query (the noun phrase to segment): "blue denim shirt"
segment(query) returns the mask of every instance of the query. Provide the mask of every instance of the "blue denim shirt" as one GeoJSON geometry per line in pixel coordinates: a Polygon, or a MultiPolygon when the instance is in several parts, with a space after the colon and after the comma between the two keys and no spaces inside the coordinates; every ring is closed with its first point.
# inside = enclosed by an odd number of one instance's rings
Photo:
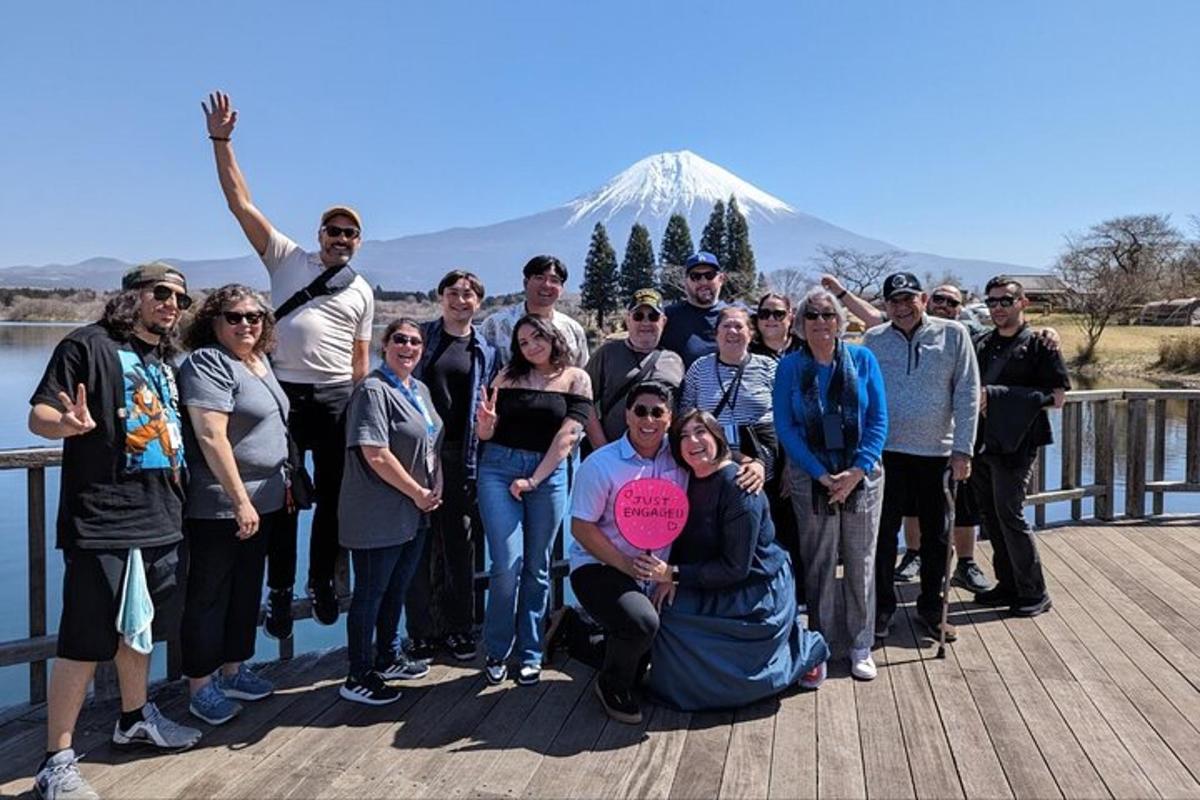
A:
{"type": "MultiPolygon", "coordinates": [[[[463,456],[466,475],[469,480],[474,480],[477,474],[477,462],[480,443],[475,432],[477,406],[481,387],[489,385],[495,376],[498,365],[496,350],[481,334],[476,326],[472,324],[470,346],[472,357],[471,389],[467,419],[467,425],[463,456]]],[[[436,352],[444,330],[443,321],[439,318],[422,324],[421,329],[424,342],[422,357],[413,374],[418,380],[422,379],[425,368],[436,352]]]]}

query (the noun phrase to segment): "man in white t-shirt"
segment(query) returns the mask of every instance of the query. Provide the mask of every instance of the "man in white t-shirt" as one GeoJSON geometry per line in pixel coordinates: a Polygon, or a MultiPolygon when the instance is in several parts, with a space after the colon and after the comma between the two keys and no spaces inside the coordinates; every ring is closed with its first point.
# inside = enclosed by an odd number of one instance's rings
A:
{"type": "Polygon", "coordinates": [[[511,359],[512,334],[517,322],[527,314],[549,319],[563,336],[569,351],[568,363],[583,368],[589,358],[586,334],[579,322],[555,308],[568,278],[567,268],[559,258],[549,255],[539,255],[532,258],[523,268],[524,286],[526,298],[524,303],[508,307],[494,313],[479,326],[485,338],[496,349],[500,368],[506,366],[511,359]]]}
{"type": "MultiPolygon", "coordinates": [[[[331,206],[321,217],[318,233],[319,251],[310,253],[276,230],[252,201],[247,183],[235,159],[231,139],[238,117],[226,94],[213,93],[203,105],[221,187],[230,209],[269,272],[272,305],[277,309],[277,347],[272,356],[274,371],[290,400],[289,430],[300,449],[313,452],[315,507],[311,533],[308,584],[315,619],[325,625],[335,624],[339,611],[333,580],[338,555],[337,505],[345,456],[344,411],[353,385],[367,373],[374,311],[373,289],[348,266],[361,243],[361,219],[355,210],[347,206],[331,206]],[[297,295],[326,273],[330,276],[325,290],[297,295]]],[[[268,545],[268,613],[264,631],[281,640],[292,636],[291,604],[296,565],[296,515],[290,515],[290,521],[268,545]]]]}

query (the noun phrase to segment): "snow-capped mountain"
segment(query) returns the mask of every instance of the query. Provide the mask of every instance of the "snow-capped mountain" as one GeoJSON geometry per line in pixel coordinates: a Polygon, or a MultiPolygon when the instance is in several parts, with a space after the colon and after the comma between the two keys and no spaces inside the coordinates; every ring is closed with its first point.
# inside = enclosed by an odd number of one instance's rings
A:
{"type": "MultiPolygon", "coordinates": [[[[687,218],[696,244],[715,201],[735,196],[747,220],[759,270],[765,272],[787,267],[809,271],[820,247],[850,248],[869,253],[900,250],[907,265],[918,273],[951,271],[963,277],[969,286],[982,285],[992,274],[1038,271],[1017,265],[912,252],[884,241],[863,236],[802,212],[688,150],[658,154],[641,160],[597,188],[555,208],[516,219],[478,227],[461,227],[393,239],[365,241],[354,265],[373,284],[396,290],[428,290],[450,268],[468,268],[480,275],[491,293],[520,290],[522,265],[534,254],[553,253],[564,259],[571,271],[571,285],[578,286],[594,223],[603,222],[619,258],[634,222],[646,225],[657,248],[671,213],[681,213],[687,218]]],[[[76,265],[21,266],[0,269],[0,286],[112,288],[127,265],[112,259],[93,258],[76,265]]],[[[173,262],[186,272],[194,286],[211,287],[235,280],[266,286],[266,272],[253,254],[234,259],[173,262]]]]}

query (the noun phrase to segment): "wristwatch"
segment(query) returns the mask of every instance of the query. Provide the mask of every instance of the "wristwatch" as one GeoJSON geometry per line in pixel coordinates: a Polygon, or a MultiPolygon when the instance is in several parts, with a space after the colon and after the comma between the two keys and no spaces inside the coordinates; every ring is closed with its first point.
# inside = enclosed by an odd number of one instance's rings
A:
{"type": "Polygon", "coordinates": [[[671,565],[671,579],[673,584],[678,584],[679,578],[680,569],[678,565],[671,565]]]}

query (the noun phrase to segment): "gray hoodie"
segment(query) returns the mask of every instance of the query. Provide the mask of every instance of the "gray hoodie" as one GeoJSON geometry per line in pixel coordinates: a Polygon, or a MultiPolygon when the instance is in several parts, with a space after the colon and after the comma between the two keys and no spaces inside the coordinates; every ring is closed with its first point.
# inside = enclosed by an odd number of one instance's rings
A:
{"type": "Polygon", "coordinates": [[[953,452],[971,456],[976,433],[980,385],[978,366],[969,335],[961,324],[925,314],[910,338],[890,322],[870,329],[864,334],[864,343],[876,356],[883,376],[887,401],[889,428],[884,450],[922,456],[948,456],[953,452]]]}

